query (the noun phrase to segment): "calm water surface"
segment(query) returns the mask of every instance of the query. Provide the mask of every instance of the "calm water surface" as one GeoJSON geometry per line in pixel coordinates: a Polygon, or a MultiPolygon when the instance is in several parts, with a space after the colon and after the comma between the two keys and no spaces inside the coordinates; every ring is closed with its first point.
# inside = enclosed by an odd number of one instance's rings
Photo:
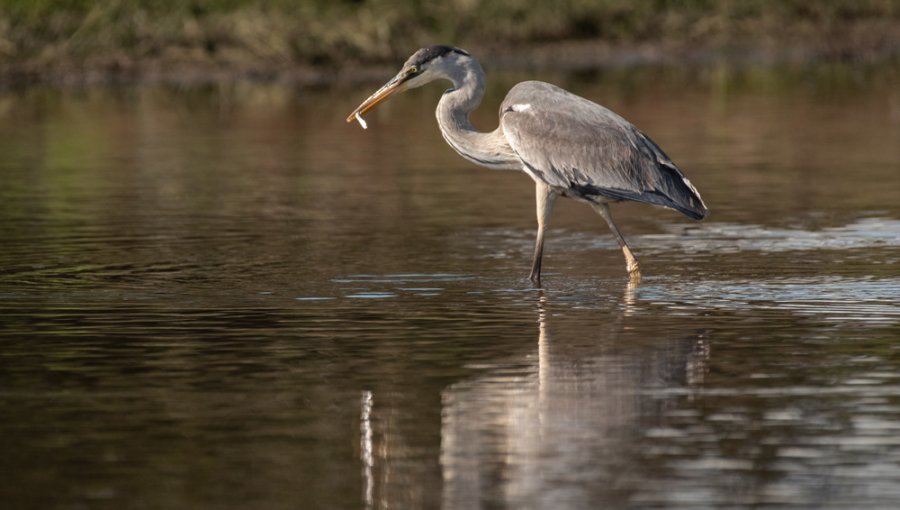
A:
{"type": "MultiPolygon", "coordinates": [[[[370,114],[368,132],[342,121],[371,87],[332,92],[243,83],[211,87],[43,88],[0,92],[0,497],[4,508],[524,508],[897,508],[900,503],[900,85],[896,69],[811,68],[690,71],[634,69],[582,76],[540,75],[616,109],[655,138],[698,186],[712,212],[699,224],[668,210],[624,203],[613,210],[645,270],[640,285],[628,284],[620,251],[599,217],[579,203],[559,202],[548,236],[543,290],[526,282],[535,225],[532,186],[526,175],[473,168],[443,144],[431,113],[442,86],[408,93],[370,114]]],[[[492,129],[498,100],[521,75],[494,77],[477,125],[492,129]]]]}

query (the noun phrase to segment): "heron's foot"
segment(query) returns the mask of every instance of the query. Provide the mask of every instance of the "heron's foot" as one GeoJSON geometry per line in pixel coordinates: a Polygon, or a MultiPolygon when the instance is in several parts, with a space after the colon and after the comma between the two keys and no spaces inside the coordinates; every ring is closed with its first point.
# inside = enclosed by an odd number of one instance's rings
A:
{"type": "Polygon", "coordinates": [[[640,268],[637,260],[627,245],[623,244],[622,246],[622,250],[625,258],[627,271],[631,275],[635,275],[640,276],[640,268]]]}
{"type": "Polygon", "coordinates": [[[635,276],[640,277],[640,267],[637,261],[633,258],[626,261],[627,265],[627,270],[630,276],[635,276]]]}
{"type": "Polygon", "coordinates": [[[626,259],[627,269],[629,276],[629,285],[635,286],[640,283],[641,278],[641,274],[640,267],[636,259],[630,257],[626,259]]]}
{"type": "Polygon", "coordinates": [[[636,288],[639,284],[641,280],[641,273],[636,263],[633,268],[629,268],[629,281],[628,286],[631,288],[636,288]]]}
{"type": "Polygon", "coordinates": [[[541,287],[541,263],[540,248],[537,248],[535,258],[533,262],[531,271],[529,277],[530,281],[537,287],[541,287]]]}

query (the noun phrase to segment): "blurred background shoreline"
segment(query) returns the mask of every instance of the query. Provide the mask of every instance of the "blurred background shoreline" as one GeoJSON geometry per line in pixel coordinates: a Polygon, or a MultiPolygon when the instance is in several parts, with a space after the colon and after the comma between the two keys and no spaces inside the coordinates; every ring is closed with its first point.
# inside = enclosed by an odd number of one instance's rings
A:
{"type": "Polygon", "coordinates": [[[839,63],[858,65],[897,63],[900,58],[900,0],[835,0],[831,1],[773,0],[676,1],[654,0],[568,0],[543,4],[519,0],[452,0],[431,3],[412,0],[349,1],[233,0],[188,1],[162,0],[113,0],[56,2],[51,0],[0,0],[0,87],[36,83],[66,84],[155,82],[198,83],[240,80],[275,81],[308,86],[381,80],[417,47],[434,43],[452,44],[472,50],[490,69],[523,70],[545,69],[575,71],[637,65],[728,66],[839,63]]]}

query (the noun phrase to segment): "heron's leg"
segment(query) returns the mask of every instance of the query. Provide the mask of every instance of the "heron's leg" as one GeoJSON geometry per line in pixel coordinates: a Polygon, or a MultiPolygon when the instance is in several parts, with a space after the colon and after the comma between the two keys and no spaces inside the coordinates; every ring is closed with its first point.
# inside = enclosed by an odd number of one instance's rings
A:
{"type": "Polygon", "coordinates": [[[603,218],[606,222],[614,235],[624,254],[628,272],[633,276],[639,276],[640,272],[639,265],[637,261],[626,242],[624,238],[613,221],[607,203],[593,203],[592,206],[603,218]]]}
{"type": "Polygon", "coordinates": [[[534,255],[530,279],[535,285],[540,285],[540,278],[544,236],[545,230],[557,194],[552,190],[550,186],[542,182],[536,182],[536,208],[538,227],[535,244],[534,255]]]}

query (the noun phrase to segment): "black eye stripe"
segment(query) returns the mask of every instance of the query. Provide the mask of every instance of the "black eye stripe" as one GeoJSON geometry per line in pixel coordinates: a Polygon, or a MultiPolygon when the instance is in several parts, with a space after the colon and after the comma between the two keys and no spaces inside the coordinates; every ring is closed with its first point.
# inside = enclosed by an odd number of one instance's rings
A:
{"type": "Polygon", "coordinates": [[[420,49],[409,59],[408,63],[419,66],[432,60],[443,56],[452,53],[465,56],[470,56],[468,53],[461,49],[453,47],[441,45],[435,45],[420,49]]]}

